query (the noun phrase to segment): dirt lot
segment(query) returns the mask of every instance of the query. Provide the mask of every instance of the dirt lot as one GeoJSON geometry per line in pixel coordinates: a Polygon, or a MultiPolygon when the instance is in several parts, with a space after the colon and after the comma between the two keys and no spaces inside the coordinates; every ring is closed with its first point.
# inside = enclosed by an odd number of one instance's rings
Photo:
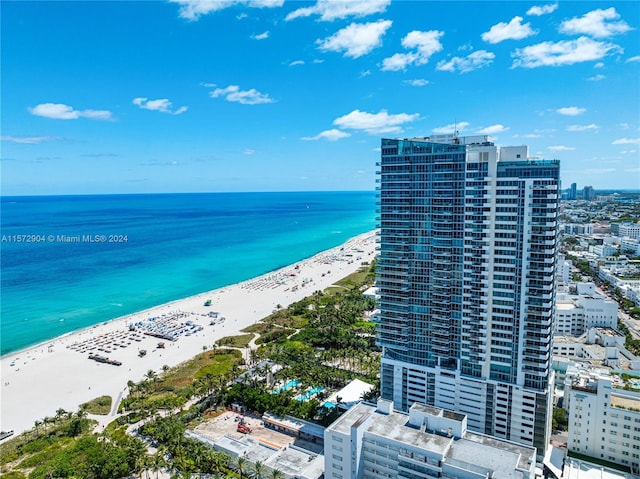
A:
{"type": "MultiPolygon", "coordinates": [[[[227,435],[238,439],[244,436],[244,434],[237,432],[238,420],[241,416],[237,413],[231,411],[227,411],[221,415],[207,421],[199,425],[195,428],[195,432],[203,436],[213,440],[217,439],[222,436],[227,435]]],[[[294,442],[295,438],[289,435],[278,432],[264,427],[261,418],[247,414],[244,417],[245,424],[249,426],[252,430],[249,436],[257,440],[261,440],[280,448],[290,444],[294,442]]]]}

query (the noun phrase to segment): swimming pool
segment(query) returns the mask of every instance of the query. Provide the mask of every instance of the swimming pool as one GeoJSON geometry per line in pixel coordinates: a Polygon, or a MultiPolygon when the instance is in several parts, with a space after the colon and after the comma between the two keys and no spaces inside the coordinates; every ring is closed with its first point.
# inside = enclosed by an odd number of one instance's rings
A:
{"type": "Polygon", "coordinates": [[[300,384],[300,380],[289,380],[283,385],[278,388],[273,392],[276,394],[282,392],[287,391],[294,388],[300,384]]]}
{"type": "Polygon", "coordinates": [[[294,398],[298,401],[307,401],[309,400],[316,395],[321,392],[325,389],[321,387],[314,387],[297,396],[294,398]]]}

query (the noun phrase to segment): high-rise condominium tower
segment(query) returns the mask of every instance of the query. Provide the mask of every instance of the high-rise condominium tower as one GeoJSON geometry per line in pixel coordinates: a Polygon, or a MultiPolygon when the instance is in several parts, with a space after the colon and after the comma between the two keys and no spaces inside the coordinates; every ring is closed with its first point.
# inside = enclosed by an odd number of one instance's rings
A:
{"type": "Polygon", "coordinates": [[[486,136],[462,137],[443,135],[432,138],[382,139],[379,178],[379,209],[380,247],[377,276],[380,307],[378,342],[382,347],[381,396],[394,402],[395,407],[406,411],[415,401],[467,414],[469,429],[537,447],[542,455],[548,442],[552,408],[552,374],[550,358],[553,324],[557,221],[559,197],[559,161],[529,159],[527,146],[498,148],[486,136]]]}

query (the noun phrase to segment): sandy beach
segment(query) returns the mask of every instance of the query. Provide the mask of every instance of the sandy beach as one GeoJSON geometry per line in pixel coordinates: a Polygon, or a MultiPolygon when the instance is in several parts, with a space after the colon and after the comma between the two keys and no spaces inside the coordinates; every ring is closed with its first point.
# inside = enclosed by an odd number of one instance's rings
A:
{"type": "Polygon", "coordinates": [[[127,381],[140,381],[148,371],[161,372],[163,365],[174,366],[198,354],[222,337],[232,335],[267,316],[279,305],[284,307],[330,285],[357,270],[363,262],[371,262],[375,255],[375,231],[353,238],[344,244],[305,260],[247,281],[172,302],[59,337],[36,346],[6,355],[0,359],[0,430],[13,430],[17,434],[33,427],[36,420],[54,416],[58,408],[75,412],[80,404],[102,395],[111,395],[116,405],[127,393],[127,381]],[[123,363],[118,366],[89,359],[90,354],[123,363]],[[211,299],[210,307],[204,304],[211,299]],[[141,357],[140,350],[147,353],[141,357]]]}

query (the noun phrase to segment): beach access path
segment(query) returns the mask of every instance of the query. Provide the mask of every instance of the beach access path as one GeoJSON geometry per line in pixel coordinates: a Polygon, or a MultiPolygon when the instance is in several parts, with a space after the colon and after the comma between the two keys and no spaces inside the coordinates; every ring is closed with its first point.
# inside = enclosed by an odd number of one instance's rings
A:
{"type": "Polygon", "coordinates": [[[81,404],[102,395],[110,395],[114,401],[127,395],[127,381],[141,381],[149,370],[160,373],[164,365],[174,366],[197,355],[223,337],[237,334],[246,327],[268,316],[278,305],[285,307],[333,284],[337,281],[358,270],[363,262],[372,262],[375,256],[376,232],[370,232],[351,239],[342,245],[302,261],[247,281],[165,304],[72,333],[0,358],[0,430],[13,430],[18,434],[32,428],[36,420],[54,416],[59,408],[75,412],[81,404]],[[143,333],[146,326],[174,332],[178,339],[174,341],[161,339],[143,333]],[[89,360],[89,352],[123,363],[119,366],[89,360]],[[135,333],[129,329],[132,324],[137,325],[135,333]],[[204,306],[208,299],[212,301],[210,306],[204,306]],[[212,312],[218,313],[216,318],[212,318],[212,312]],[[140,357],[140,350],[147,353],[140,357]]]}

